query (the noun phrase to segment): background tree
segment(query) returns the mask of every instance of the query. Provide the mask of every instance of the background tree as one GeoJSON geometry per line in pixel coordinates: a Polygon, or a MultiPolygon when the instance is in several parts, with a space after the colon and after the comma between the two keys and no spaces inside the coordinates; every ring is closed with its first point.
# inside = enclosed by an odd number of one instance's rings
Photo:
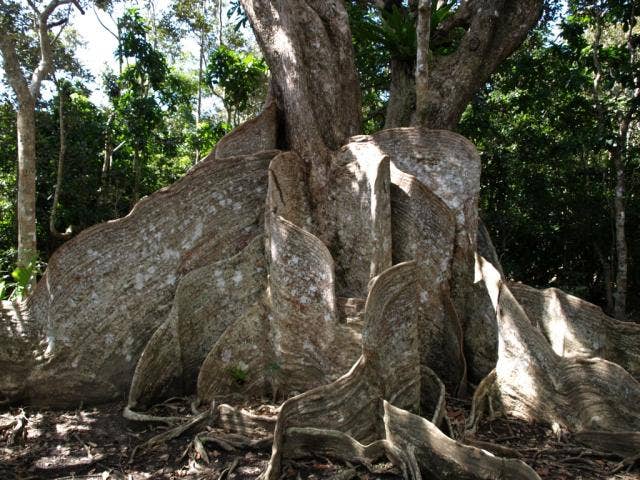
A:
{"type": "Polygon", "coordinates": [[[37,258],[36,231],[36,201],[35,181],[36,175],[35,132],[35,108],[43,81],[53,68],[53,45],[54,41],[52,29],[67,22],[69,11],[62,11],[60,7],[73,4],[82,11],[80,4],[73,0],[53,0],[39,7],[35,2],[29,2],[30,11],[23,11],[17,2],[1,1],[0,6],[0,22],[5,33],[0,39],[0,49],[7,78],[17,99],[18,107],[17,119],[18,145],[18,267],[25,269],[37,258]],[[39,54],[37,66],[32,63],[25,66],[19,61],[26,56],[17,54],[20,47],[25,47],[31,27],[36,35],[39,54]],[[33,73],[29,82],[22,70],[23,66],[33,73]]]}
{"type": "MultiPolygon", "coordinates": [[[[492,233],[509,276],[516,279],[525,279],[537,286],[557,285],[603,306],[609,313],[614,314],[615,251],[614,202],[616,177],[610,151],[614,145],[620,145],[618,120],[620,113],[628,108],[634,71],[626,45],[627,32],[623,32],[623,17],[610,15],[603,18],[603,31],[618,32],[608,44],[600,47],[602,75],[599,81],[599,96],[603,101],[599,109],[594,101],[594,82],[596,75],[592,45],[596,31],[589,16],[577,14],[564,17],[559,37],[551,29],[555,22],[548,23],[533,34],[513,58],[503,64],[491,81],[476,98],[463,118],[460,130],[475,142],[483,153],[483,217],[492,233]]],[[[626,229],[633,235],[638,229],[637,203],[636,144],[630,141],[625,173],[629,186],[626,209],[626,229]]],[[[631,260],[629,277],[633,285],[637,284],[637,268],[631,260]]],[[[637,256],[637,242],[630,242],[630,260],[637,256]]],[[[637,294],[629,298],[630,305],[638,305],[637,294]]]]}

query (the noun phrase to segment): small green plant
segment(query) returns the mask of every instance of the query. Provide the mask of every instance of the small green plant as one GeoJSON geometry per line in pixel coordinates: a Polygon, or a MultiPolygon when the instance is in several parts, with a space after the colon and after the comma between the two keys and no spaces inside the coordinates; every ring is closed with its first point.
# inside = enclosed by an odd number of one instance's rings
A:
{"type": "Polygon", "coordinates": [[[236,383],[243,385],[246,381],[248,377],[249,371],[248,365],[243,362],[239,362],[238,364],[228,368],[229,373],[236,383]]]}
{"type": "Polygon", "coordinates": [[[16,267],[11,273],[12,282],[7,276],[0,281],[0,300],[23,300],[30,292],[31,288],[39,274],[41,273],[44,264],[37,259],[39,258],[35,258],[24,267],[16,267]]]}

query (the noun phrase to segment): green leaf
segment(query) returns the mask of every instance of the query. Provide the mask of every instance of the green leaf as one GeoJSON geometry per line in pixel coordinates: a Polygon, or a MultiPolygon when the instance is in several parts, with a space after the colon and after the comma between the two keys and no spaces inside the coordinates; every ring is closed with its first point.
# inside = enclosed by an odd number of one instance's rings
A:
{"type": "Polygon", "coordinates": [[[18,267],[12,271],[11,276],[19,286],[25,286],[29,283],[32,276],[32,268],[18,267]]]}

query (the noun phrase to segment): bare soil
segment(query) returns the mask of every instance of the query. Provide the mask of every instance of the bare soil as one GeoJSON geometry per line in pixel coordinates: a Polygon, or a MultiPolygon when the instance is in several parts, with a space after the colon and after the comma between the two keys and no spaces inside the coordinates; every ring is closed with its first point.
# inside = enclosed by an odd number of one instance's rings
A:
{"type": "MultiPolygon", "coordinates": [[[[130,422],[122,417],[123,402],[90,408],[79,407],[76,411],[54,411],[31,408],[6,408],[0,412],[0,480],[66,479],[127,480],[152,479],[255,479],[266,467],[271,449],[225,451],[210,444],[205,445],[209,463],[193,448],[193,431],[150,450],[138,451],[132,456],[136,447],[167,427],[130,422]],[[24,431],[12,435],[16,419],[23,413],[27,421],[24,431]]],[[[543,479],[566,480],[590,480],[594,479],[621,480],[640,479],[640,469],[636,466],[620,466],[620,459],[590,450],[572,442],[570,435],[562,432],[554,432],[547,426],[526,423],[512,418],[497,418],[480,424],[478,431],[470,441],[500,445],[503,454],[519,457],[534,468],[543,479]]],[[[362,466],[335,463],[325,457],[285,463],[283,478],[288,479],[390,480],[402,478],[399,471],[390,464],[375,465],[373,473],[362,466]]],[[[469,401],[449,399],[448,415],[455,434],[464,431],[464,420],[468,415],[469,401]]],[[[186,401],[165,404],[154,412],[169,415],[189,415],[189,409],[186,401]]]]}

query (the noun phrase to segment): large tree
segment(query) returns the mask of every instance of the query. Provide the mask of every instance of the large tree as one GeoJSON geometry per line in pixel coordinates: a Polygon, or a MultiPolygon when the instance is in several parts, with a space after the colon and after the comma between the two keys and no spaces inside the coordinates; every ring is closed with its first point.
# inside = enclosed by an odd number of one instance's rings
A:
{"type": "MultiPolygon", "coordinates": [[[[347,13],[341,0],[242,0],[272,74],[272,96],[261,115],[234,130],[181,181],[139,202],[127,218],[91,228],[59,249],[27,305],[3,304],[3,326],[21,325],[19,333],[2,337],[3,392],[12,398],[52,404],[108,400],[130,391],[126,415],[133,419],[152,419],[138,411],[154,400],[178,392],[197,394],[196,408],[217,399],[249,398],[269,394],[283,400],[276,422],[219,406],[217,420],[227,428],[246,430],[256,425],[274,429],[273,455],[263,478],[280,479],[280,459],[314,453],[367,463],[386,454],[412,480],[427,475],[456,478],[538,478],[534,471],[520,461],[500,459],[446,437],[445,392],[460,393],[479,380],[474,399],[475,422],[489,407],[577,432],[585,442],[622,454],[637,448],[627,430],[640,431],[638,368],[638,327],[610,320],[592,306],[558,291],[539,291],[505,281],[484,230],[478,228],[479,155],[465,138],[444,130],[397,128],[360,136],[360,98],[347,13]]],[[[488,1],[462,2],[458,7],[464,34],[453,59],[468,50],[470,65],[492,65],[502,48],[496,33],[511,27],[514,35],[539,14],[540,3],[488,1]]],[[[435,63],[429,85],[433,98],[428,117],[437,125],[445,125],[461,113],[470,73],[452,69],[443,88],[435,63]]],[[[189,426],[210,417],[206,411],[189,421],[189,426]]]]}
{"type": "Polygon", "coordinates": [[[0,37],[0,51],[7,80],[14,92],[17,102],[18,162],[18,267],[27,269],[37,256],[36,231],[36,164],[35,139],[36,135],[35,118],[36,103],[39,97],[42,83],[52,71],[54,64],[54,27],[64,27],[68,20],[69,11],[63,12],[61,7],[74,5],[82,12],[82,8],[77,0],[53,0],[40,6],[36,1],[28,1],[30,11],[24,12],[18,2],[3,0],[0,4],[0,24],[4,33],[0,37]],[[27,70],[32,68],[31,78],[27,80],[18,52],[21,46],[23,54],[30,33],[35,34],[38,53],[37,66],[26,65],[27,70]],[[34,32],[29,32],[32,24],[34,32]]]}

